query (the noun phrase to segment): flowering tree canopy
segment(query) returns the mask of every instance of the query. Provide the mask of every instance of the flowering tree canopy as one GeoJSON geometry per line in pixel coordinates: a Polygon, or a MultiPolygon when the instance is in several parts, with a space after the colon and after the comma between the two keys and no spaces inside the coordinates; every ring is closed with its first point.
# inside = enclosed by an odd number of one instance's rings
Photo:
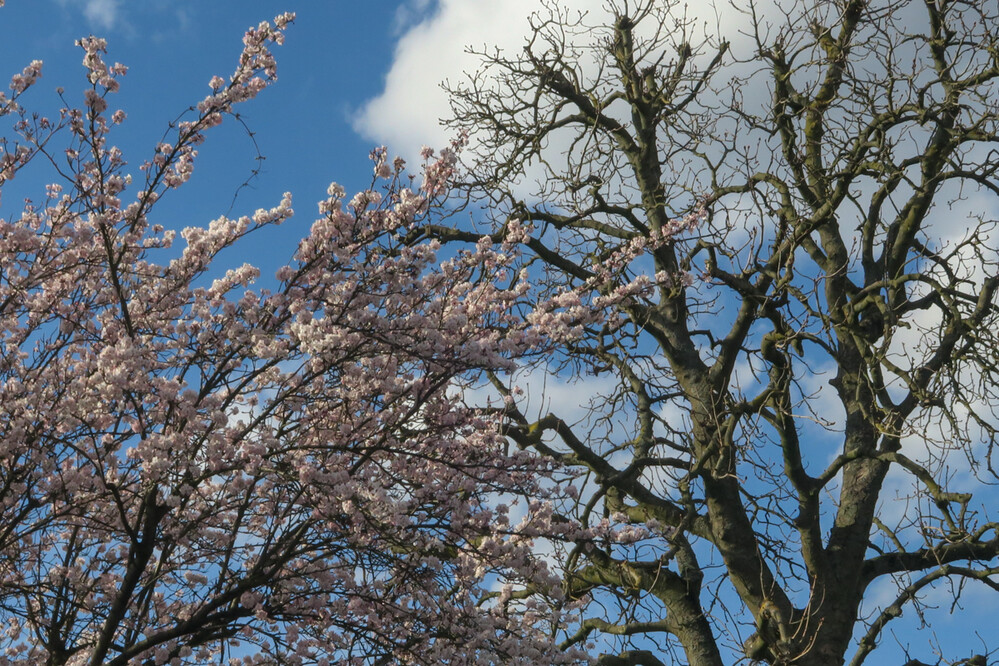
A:
{"type": "Polygon", "coordinates": [[[64,107],[56,121],[28,112],[22,100],[42,68],[34,61],[12,80],[10,96],[0,96],[0,114],[13,120],[15,136],[3,145],[0,185],[32,161],[51,161],[57,177],[40,200],[0,223],[0,623],[0,664],[196,664],[557,663],[577,661],[578,654],[552,651],[563,598],[559,582],[531,553],[532,536],[552,529],[551,508],[542,501],[555,470],[548,460],[506,449],[497,414],[465,405],[460,387],[480,370],[501,371],[554,335],[568,335],[570,315],[554,303],[528,319],[520,316],[529,284],[510,268],[525,230],[440,260],[437,241],[403,242],[447,190],[455,152],[429,153],[423,186],[411,190],[401,161],[390,162],[384,149],[374,151],[374,186],[348,200],[336,184],[291,261],[260,289],[254,266],[219,267],[219,255],[262,227],[286,223],[293,214],[290,193],[273,209],[184,229],[179,236],[149,220],[158,199],[188,182],[205,133],[270,84],[277,75],[271,49],[293,17],[286,14],[247,31],[236,71],[227,79],[213,77],[210,91],[141,167],[144,180],[136,185],[110,135],[125,115],[111,108],[125,66],[105,64],[106,43],[97,37],[80,40],[89,84],[83,108],[64,107]],[[497,493],[526,499],[516,518],[489,499],[497,493]],[[514,587],[535,592],[527,600],[512,594],[514,587]]]}

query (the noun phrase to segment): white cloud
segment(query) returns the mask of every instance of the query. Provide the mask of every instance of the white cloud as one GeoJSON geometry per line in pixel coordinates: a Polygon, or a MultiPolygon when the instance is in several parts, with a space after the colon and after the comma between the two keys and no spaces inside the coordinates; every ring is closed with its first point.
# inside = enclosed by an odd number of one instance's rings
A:
{"type": "Polygon", "coordinates": [[[395,14],[393,22],[393,32],[396,37],[406,33],[412,25],[418,24],[422,20],[420,17],[426,14],[432,9],[431,4],[431,0],[409,0],[398,7],[395,14]]]}
{"type": "Polygon", "coordinates": [[[65,7],[71,7],[80,10],[89,22],[98,28],[104,30],[110,30],[119,22],[121,9],[121,0],[59,0],[59,4],[65,7]]]}
{"type": "Polygon", "coordinates": [[[101,27],[107,29],[111,29],[118,20],[119,4],[119,0],[87,0],[83,10],[87,19],[101,27]]]}
{"type": "MultiPolygon", "coordinates": [[[[528,18],[541,7],[536,0],[439,0],[435,11],[429,11],[427,0],[417,0],[403,8],[397,16],[397,22],[413,21],[412,25],[399,25],[401,36],[396,45],[392,66],[387,75],[383,91],[359,110],[354,119],[354,129],[366,138],[389,146],[391,151],[413,159],[423,144],[441,148],[452,138],[438,121],[448,116],[450,110],[447,95],[441,88],[442,81],[456,83],[479,68],[479,57],[466,52],[467,48],[498,48],[515,53],[523,46],[528,29],[528,18]]],[[[559,5],[566,8],[582,9],[600,7],[600,0],[565,0],[559,5]]]]}

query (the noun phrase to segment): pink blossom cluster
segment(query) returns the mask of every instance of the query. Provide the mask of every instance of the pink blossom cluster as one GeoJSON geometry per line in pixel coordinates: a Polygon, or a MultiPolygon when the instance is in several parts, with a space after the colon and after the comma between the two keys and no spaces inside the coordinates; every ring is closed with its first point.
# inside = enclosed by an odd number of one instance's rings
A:
{"type": "Polygon", "coordinates": [[[18,98],[37,82],[42,73],[42,60],[33,60],[20,73],[12,76],[9,87],[12,92],[9,96],[0,90],[0,117],[15,115],[21,119],[15,122],[15,129],[22,134],[23,140],[12,144],[5,138],[0,138],[0,186],[12,178],[20,168],[27,164],[36,153],[38,145],[44,142],[46,134],[52,130],[52,125],[47,117],[27,114],[18,102],[18,98]]]}
{"type": "MultiPolygon", "coordinates": [[[[104,103],[125,68],[104,65],[105,41],[81,40],[91,87],[83,108],[62,111],[71,145],[56,157],[73,173],[66,183],[49,185],[43,203],[0,223],[0,621],[0,665],[319,664],[345,663],[556,664],[585,662],[583,654],[558,651],[553,637],[572,618],[557,577],[532,551],[536,538],[577,538],[577,528],[552,519],[550,464],[524,452],[510,452],[501,431],[502,415],[466,405],[459,389],[483,370],[502,371],[561,333],[559,327],[521,317],[530,295],[527,274],[517,273],[517,248],[530,232],[513,223],[504,243],[489,240],[441,261],[438,244],[410,240],[451,180],[455,146],[429,165],[422,190],[403,187],[403,163],[375,150],[375,175],[381,184],[350,198],[335,184],[292,260],[276,271],[273,289],[257,288],[261,272],[249,264],[222,269],[218,256],[257,229],[284,223],[295,214],[289,193],[275,207],[182,230],[180,240],[148,218],[163,193],[187,182],[204,129],[275,78],[269,44],[281,41],[288,14],[248,31],[238,69],[226,85],[213,78],[213,95],[156,150],[137,192],[108,133],[120,117],[104,103]],[[493,500],[497,493],[524,498],[529,510],[515,525],[493,500]],[[525,600],[511,590],[536,590],[525,600]]],[[[550,311],[577,307],[567,295],[542,309],[550,311]]],[[[27,129],[21,140],[47,152],[27,129]]]]}
{"type": "Polygon", "coordinates": [[[12,77],[9,88],[16,94],[22,93],[38,79],[41,75],[42,61],[35,60],[25,67],[21,74],[17,74],[12,77]]]}
{"type": "Polygon", "coordinates": [[[276,60],[270,49],[271,44],[281,45],[284,41],[284,30],[295,18],[294,13],[284,13],[274,18],[273,25],[267,22],[261,22],[258,26],[249,28],[243,38],[244,49],[240,57],[238,67],[230,77],[227,85],[220,76],[214,76],[209,83],[214,93],[206,98],[197,106],[200,113],[226,111],[232,104],[252,99],[277,78],[276,60]]]}
{"type": "Polygon", "coordinates": [[[436,155],[433,149],[425,146],[420,153],[424,161],[424,179],[421,189],[432,199],[445,194],[454,175],[458,164],[458,156],[462,148],[467,144],[468,136],[463,133],[453,140],[450,147],[443,149],[436,155]]]}
{"type": "MultiPolygon", "coordinates": [[[[577,285],[558,290],[554,295],[539,303],[525,318],[530,325],[531,344],[540,344],[542,339],[551,342],[570,342],[580,337],[586,325],[621,317],[620,305],[631,299],[651,296],[655,288],[689,287],[694,284],[693,277],[685,272],[656,271],[652,276],[642,272],[629,279],[625,279],[628,270],[636,259],[674,241],[678,235],[695,229],[706,215],[706,210],[701,207],[688,215],[670,220],[668,224],[646,236],[637,236],[592,266],[592,276],[577,285]]],[[[511,228],[513,237],[521,239],[526,232],[518,223],[511,228]]]]}
{"type": "Polygon", "coordinates": [[[81,39],[76,42],[84,51],[83,65],[88,71],[88,81],[93,85],[110,92],[117,92],[119,88],[119,83],[115,77],[126,73],[127,67],[116,62],[111,68],[105,63],[101,54],[107,53],[107,43],[104,39],[91,36],[81,39]]]}

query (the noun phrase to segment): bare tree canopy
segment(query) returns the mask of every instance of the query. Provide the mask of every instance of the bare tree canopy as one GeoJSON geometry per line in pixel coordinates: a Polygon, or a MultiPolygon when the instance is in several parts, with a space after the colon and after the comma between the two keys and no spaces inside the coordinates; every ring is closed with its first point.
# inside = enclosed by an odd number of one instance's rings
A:
{"type": "MultiPolygon", "coordinates": [[[[944,0],[885,2],[850,0],[785,3],[780,11],[739,1],[737,17],[715,31],[684,15],[684,5],[656,0],[611,0],[606,13],[573,15],[554,2],[534,18],[531,40],[520,54],[483,50],[484,69],[452,85],[455,129],[469,133],[467,195],[495,215],[497,240],[512,219],[535,225],[526,256],[553,292],[573,285],[587,306],[614,310],[549,362],[548,371],[581,376],[580,389],[592,387],[589,418],[578,423],[510,402],[510,438],[577,471],[586,488],[564,513],[590,527],[603,521],[632,530],[619,543],[579,542],[561,555],[567,592],[590,600],[565,647],[587,647],[607,666],[751,662],[804,665],[883,663],[875,654],[898,617],[919,612],[929,590],[999,589],[999,531],[994,508],[999,266],[994,219],[999,191],[999,3],[944,0]],[[889,601],[869,599],[893,580],[889,601]]],[[[929,638],[905,649],[909,662],[985,664],[994,647],[969,635],[963,654],[938,654],[929,638]]],[[[479,234],[433,225],[425,233],[456,242],[477,240],[479,234]]]]}

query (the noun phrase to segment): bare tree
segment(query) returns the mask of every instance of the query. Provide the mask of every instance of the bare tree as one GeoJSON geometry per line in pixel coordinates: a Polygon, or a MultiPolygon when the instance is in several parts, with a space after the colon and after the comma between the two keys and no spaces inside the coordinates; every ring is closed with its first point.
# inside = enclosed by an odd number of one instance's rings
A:
{"type": "MultiPolygon", "coordinates": [[[[456,127],[473,137],[467,193],[495,215],[497,239],[511,219],[534,224],[527,257],[553,290],[574,286],[591,305],[609,301],[617,311],[552,360],[553,372],[608,379],[617,389],[592,396],[589,420],[580,423],[510,404],[512,440],[576,469],[587,488],[565,512],[589,527],[607,519],[629,538],[575,543],[561,558],[569,596],[591,600],[565,648],[593,644],[605,666],[730,663],[733,658],[773,664],[866,664],[897,617],[922,609],[923,594],[939,586],[959,595],[971,583],[999,591],[999,527],[993,514],[999,330],[997,247],[993,214],[999,193],[999,5],[994,0],[804,1],[765,11],[749,2],[727,12],[723,31],[706,30],[674,3],[651,0],[611,0],[605,18],[572,14],[554,3],[533,19],[531,39],[520,54],[483,51],[484,69],[452,87],[456,127]],[[702,225],[677,235],[677,217],[704,209],[702,225]],[[879,604],[870,598],[874,586],[895,580],[894,600],[879,604]],[[643,279],[646,286],[625,299],[606,297],[643,279]],[[611,265],[613,280],[593,278],[611,265]]],[[[904,659],[985,664],[988,644],[959,655],[933,655],[931,643],[904,659]]],[[[425,232],[454,241],[477,240],[479,234],[437,226],[425,232]]]]}

